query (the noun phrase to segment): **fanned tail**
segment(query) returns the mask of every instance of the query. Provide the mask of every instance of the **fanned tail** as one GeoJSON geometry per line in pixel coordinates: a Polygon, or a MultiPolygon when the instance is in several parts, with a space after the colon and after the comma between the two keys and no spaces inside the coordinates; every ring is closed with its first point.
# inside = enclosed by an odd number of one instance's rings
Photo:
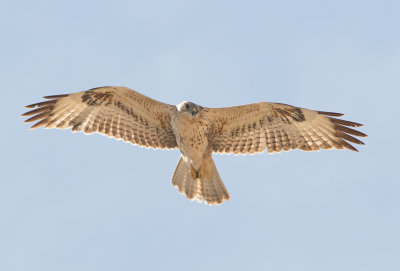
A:
{"type": "Polygon", "coordinates": [[[172,184],[178,189],[180,193],[185,194],[188,199],[193,200],[195,199],[200,202],[205,201],[208,205],[220,204],[228,200],[230,196],[221,179],[211,156],[204,158],[202,163],[201,170],[202,173],[198,179],[194,180],[190,171],[191,169],[190,160],[183,156],[181,156],[172,178],[172,184]]]}

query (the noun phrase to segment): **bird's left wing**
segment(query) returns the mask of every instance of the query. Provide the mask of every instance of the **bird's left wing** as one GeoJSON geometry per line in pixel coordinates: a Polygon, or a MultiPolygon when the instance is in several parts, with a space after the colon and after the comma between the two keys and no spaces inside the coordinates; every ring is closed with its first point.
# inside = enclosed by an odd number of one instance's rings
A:
{"type": "Polygon", "coordinates": [[[354,136],[366,137],[365,134],[349,127],[359,127],[363,124],[342,120],[334,117],[342,116],[344,114],[310,110],[284,104],[263,102],[254,104],[222,108],[204,108],[204,112],[212,124],[212,131],[210,137],[213,152],[220,153],[227,153],[244,154],[248,153],[263,152],[266,148],[270,153],[283,151],[288,151],[291,149],[300,149],[306,151],[313,151],[321,149],[341,149],[346,148],[354,151],[358,151],[349,142],[357,144],[364,144],[354,136]]]}
{"type": "Polygon", "coordinates": [[[43,126],[46,128],[56,128],[63,129],[72,128],[72,132],[84,131],[87,135],[95,132],[143,146],[155,148],[176,148],[177,145],[175,136],[170,125],[170,113],[177,109],[174,106],[157,101],[125,87],[101,87],[86,91],[63,95],[46,96],[47,101],[37,103],[26,106],[28,108],[37,108],[21,115],[24,116],[34,116],[24,121],[27,122],[39,121],[30,128],[37,128],[43,126]]]}

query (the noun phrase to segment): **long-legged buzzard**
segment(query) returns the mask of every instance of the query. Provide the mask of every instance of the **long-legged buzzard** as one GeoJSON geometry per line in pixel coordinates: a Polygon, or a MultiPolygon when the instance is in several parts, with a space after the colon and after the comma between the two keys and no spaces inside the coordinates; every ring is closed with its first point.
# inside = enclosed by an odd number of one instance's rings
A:
{"type": "Polygon", "coordinates": [[[230,196],[221,179],[212,158],[212,153],[254,154],[263,152],[267,149],[269,153],[300,149],[306,151],[316,151],[322,149],[347,149],[358,151],[349,143],[364,144],[354,136],[364,137],[367,135],[348,127],[359,127],[363,124],[337,119],[344,114],[311,110],[284,104],[264,102],[224,108],[208,108],[189,102],[183,102],[176,106],[157,101],[125,87],[100,87],[76,93],[43,97],[50,100],[25,106],[34,109],[21,116],[33,116],[24,122],[38,121],[31,128],[39,127],[67,129],[71,127],[73,132],[82,131],[86,134],[99,133],[141,146],[165,149],[180,149],[181,156],[172,178],[172,184],[190,200],[204,201],[208,204],[219,204],[228,200],[230,196]]]}

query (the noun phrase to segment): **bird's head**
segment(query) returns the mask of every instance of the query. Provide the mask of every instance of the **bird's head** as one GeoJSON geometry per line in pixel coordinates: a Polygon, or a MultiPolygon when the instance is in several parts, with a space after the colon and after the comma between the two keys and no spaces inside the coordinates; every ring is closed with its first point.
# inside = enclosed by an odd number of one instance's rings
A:
{"type": "Polygon", "coordinates": [[[188,113],[192,116],[194,116],[201,110],[201,106],[198,105],[191,102],[185,101],[176,106],[177,107],[178,111],[182,113],[188,113]]]}

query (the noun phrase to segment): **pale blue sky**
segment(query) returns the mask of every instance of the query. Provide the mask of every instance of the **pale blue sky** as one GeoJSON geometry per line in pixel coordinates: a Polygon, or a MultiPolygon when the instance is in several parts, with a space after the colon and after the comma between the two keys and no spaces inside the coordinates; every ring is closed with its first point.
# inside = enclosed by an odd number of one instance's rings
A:
{"type": "Polygon", "coordinates": [[[400,270],[400,184],[398,179],[400,71],[400,1],[98,1],[2,1],[0,5],[1,57],[0,160],[0,270],[52,270],[325,270],[400,270]],[[29,130],[20,117],[25,105],[40,101],[42,96],[79,91],[105,85],[123,85],[137,90],[148,96],[173,104],[186,100],[213,107],[236,105],[261,101],[275,101],[313,109],[346,113],[345,119],[364,123],[363,131],[369,135],[358,154],[350,151],[292,152],[272,155],[238,156],[213,156],[220,174],[231,195],[231,200],[220,206],[211,207],[189,201],[172,187],[170,180],[179,157],[178,151],[159,151],[149,150],[97,135],[86,136],[59,130],[29,130]]]}

